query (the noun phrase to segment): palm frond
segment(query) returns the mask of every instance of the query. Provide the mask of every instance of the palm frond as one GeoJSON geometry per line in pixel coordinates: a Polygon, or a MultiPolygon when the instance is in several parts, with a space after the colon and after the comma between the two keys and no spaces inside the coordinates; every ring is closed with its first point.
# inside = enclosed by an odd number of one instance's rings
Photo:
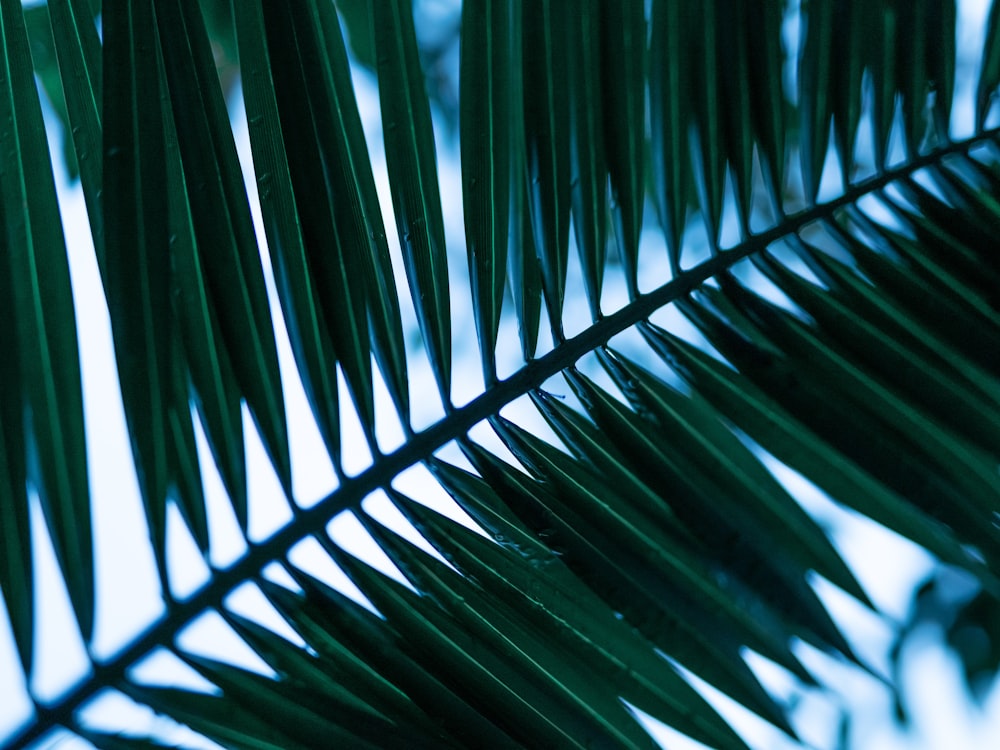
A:
{"type": "Polygon", "coordinates": [[[24,663],[30,663],[33,625],[32,564],[27,531],[30,498],[28,481],[41,503],[80,629],[86,638],[92,633],[94,610],[93,560],[79,363],[67,257],[41,111],[35,90],[24,19],[19,4],[9,3],[3,7],[2,36],[4,47],[2,114],[4,126],[0,134],[0,147],[4,155],[2,187],[0,193],[6,267],[4,275],[5,343],[11,355],[5,368],[4,425],[4,544],[3,587],[13,598],[11,621],[18,634],[18,650],[24,663]]]}
{"type": "Polygon", "coordinates": [[[995,235],[1000,222],[1000,134],[990,115],[1000,78],[999,6],[991,8],[975,87],[959,85],[954,2],[704,2],[636,1],[466,0],[461,11],[459,139],[462,196],[441,195],[438,148],[411,3],[115,0],[96,8],[84,0],[50,0],[45,12],[0,0],[0,224],[3,241],[0,428],[0,587],[25,679],[37,676],[31,507],[37,495],[82,640],[92,646],[95,578],[78,346],[64,238],[33,68],[70,132],[113,332],[120,391],[165,613],[115,655],[90,659],[90,672],[49,705],[32,694],[33,716],[2,742],[22,749],[60,725],[98,748],[160,748],[165,741],[98,729],[84,714],[104,690],[128,697],[226,748],[395,747],[654,747],[636,717],[641,711],[714,748],[748,746],[690,682],[691,672],[795,737],[789,713],[747,666],[748,649],[810,686],[818,682],[794,646],[801,642],[870,671],[814,589],[817,575],[877,611],[836,544],[767,467],[773,457],[844,505],[906,537],[974,581],[975,598],[960,620],[991,622],[1000,603],[1000,323],[995,235]],[[248,551],[186,598],[175,598],[167,516],[175,505],[206,561],[214,541],[196,435],[202,431],[248,551]],[[311,507],[293,495],[293,465],[275,322],[280,318],[338,487],[311,507]],[[292,509],[292,519],[264,540],[250,539],[244,404],[292,509]],[[225,57],[237,54],[264,237],[256,236],[225,97],[225,57]],[[349,48],[377,77],[388,185],[377,182],[349,63],[349,48]],[[186,647],[183,636],[207,612],[262,660],[257,671],[186,647]],[[154,650],[169,653],[211,688],[151,685],[135,671],[154,650]],[[399,485],[404,471],[422,466],[468,518],[442,515],[399,485]],[[359,559],[328,531],[336,519],[354,519],[387,563],[359,559]],[[463,405],[456,396],[468,380],[457,345],[474,328],[484,388],[463,405]],[[348,419],[356,418],[373,461],[353,476],[345,467],[348,419]],[[338,590],[292,557],[306,541],[349,584],[338,590]],[[414,411],[427,412],[418,370],[430,370],[445,414],[417,430],[414,411]],[[238,612],[229,595],[243,586],[267,602],[274,627],[238,612]],[[507,378],[496,353],[515,324],[524,361],[507,378]],[[462,206],[467,253],[457,253],[442,208],[462,206]],[[385,410],[403,426],[403,445],[385,450],[380,419],[385,410]],[[391,199],[399,250],[386,236],[379,189],[391,199]],[[376,497],[414,532],[407,539],[370,506],[376,497]],[[464,256],[471,284],[468,299],[449,273],[464,256]],[[272,267],[280,311],[270,306],[262,247],[272,267]],[[789,23],[798,27],[797,48],[782,50],[789,23]],[[617,259],[608,255],[609,223],[616,233],[617,259]]]}

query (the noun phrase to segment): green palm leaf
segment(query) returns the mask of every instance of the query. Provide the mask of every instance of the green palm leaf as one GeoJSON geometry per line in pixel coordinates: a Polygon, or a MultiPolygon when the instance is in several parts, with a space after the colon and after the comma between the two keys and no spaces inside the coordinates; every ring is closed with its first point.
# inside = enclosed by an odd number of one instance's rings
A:
{"type": "Polygon", "coordinates": [[[429,104],[424,90],[413,25],[411,4],[406,0],[377,0],[373,5],[372,20],[375,30],[375,45],[379,82],[386,156],[399,237],[414,305],[443,402],[449,405],[451,398],[451,336],[449,286],[444,229],[429,104]]]}
{"type": "Polygon", "coordinates": [[[15,598],[11,620],[17,631],[20,657],[28,667],[32,650],[32,563],[27,551],[28,481],[39,496],[79,628],[86,639],[92,634],[94,610],[93,562],[86,453],[75,316],[70,295],[69,269],[40,106],[34,88],[26,28],[19,4],[7,3],[0,8],[0,34],[6,54],[0,72],[4,92],[0,99],[0,148],[4,158],[0,173],[0,209],[3,227],[5,340],[11,360],[4,368],[6,382],[3,410],[5,417],[5,519],[13,524],[5,539],[3,578],[15,598]]]}
{"type": "MultiPolygon", "coordinates": [[[[971,580],[970,602],[953,626],[989,628],[1000,606],[1000,307],[1000,265],[993,247],[1000,222],[1000,137],[990,112],[1000,79],[999,6],[991,7],[976,86],[959,85],[954,2],[740,2],[466,1],[461,11],[458,125],[461,196],[440,192],[451,157],[427,87],[441,57],[426,54],[427,32],[410,2],[149,0],[104,3],[53,0],[42,10],[0,0],[0,202],[2,395],[0,399],[0,590],[9,621],[33,714],[1,742],[22,749],[60,725],[97,748],[155,748],[168,740],[119,733],[86,718],[102,693],[153,709],[226,748],[397,747],[653,747],[637,711],[715,748],[749,744],[694,687],[692,673],[797,739],[790,709],[764,687],[746,657],[750,651],[782,667],[804,690],[819,683],[796,643],[808,644],[859,670],[875,672],[814,589],[818,577],[880,614],[838,546],[769,469],[772,458],[797,471],[836,501],[904,536],[971,580]],[[103,417],[83,401],[68,259],[33,67],[73,148],[111,322],[118,379],[164,613],[113,656],[89,656],[90,671],[48,705],[36,696],[38,553],[32,508],[36,495],[83,644],[94,648],[95,579],[84,421],[103,417]],[[186,598],[177,600],[170,509],[176,506],[206,561],[219,531],[204,477],[213,462],[248,549],[186,598]],[[308,405],[336,474],[337,488],[309,508],[292,492],[294,440],[279,353],[285,333],[308,405]],[[291,519],[263,538],[250,538],[255,493],[245,449],[244,404],[292,509],[291,519]],[[187,645],[196,619],[219,614],[230,636],[260,658],[257,668],[187,645]],[[224,94],[237,53],[254,173],[241,170],[224,94]],[[365,74],[352,75],[348,52],[376,74],[386,173],[363,125],[365,74]],[[139,669],[153,652],[170,654],[208,688],[149,683],[139,669]],[[444,416],[417,432],[410,419],[427,413],[426,370],[444,403],[444,416]],[[477,379],[463,369],[475,347],[485,387],[462,406],[452,398],[477,379]],[[349,472],[354,419],[373,459],[357,475],[349,472]],[[463,211],[466,253],[446,231],[449,208],[463,211]],[[335,588],[298,554],[312,545],[313,559],[344,581],[335,588]],[[386,451],[385,416],[402,425],[402,445],[386,451]],[[523,360],[510,367],[499,355],[517,334],[523,360]],[[399,242],[386,238],[381,202],[391,204],[399,242]],[[234,603],[246,590],[263,602],[252,615],[234,603]],[[449,517],[427,506],[445,494],[455,505],[449,517]],[[273,270],[280,315],[267,296],[267,266],[273,270]],[[340,523],[359,522],[356,539],[337,536],[340,523]],[[451,283],[466,262],[470,294],[451,283]],[[609,223],[615,228],[618,262],[607,253],[609,223]],[[379,554],[348,553],[362,539],[379,554]],[[250,217],[259,199],[263,236],[250,217]]],[[[997,668],[995,640],[981,653],[965,652],[968,674],[997,668]]]]}

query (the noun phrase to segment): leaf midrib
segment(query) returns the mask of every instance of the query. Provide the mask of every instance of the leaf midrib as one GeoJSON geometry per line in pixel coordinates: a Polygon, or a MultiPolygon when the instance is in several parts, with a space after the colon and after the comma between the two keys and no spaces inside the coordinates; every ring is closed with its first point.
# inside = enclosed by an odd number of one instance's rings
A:
{"type": "Polygon", "coordinates": [[[246,555],[227,569],[213,571],[212,580],[190,598],[175,603],[171,611],[104,663],[93,659],[90,675],[48,706],[35,702],[34,722],[10,738],[4,750],[22,750],[58,725],[72,726],[74,711],[99,692],[124,680],[127,671],[155,648],[172,643],[176,636],[206,609],[218,608],[233,589],[254,577],[264,566],[285,556],[293,545],[322,529],[334,515],[359,504],[370,493],[385,486],[406,469],[429,458],[436,451],[517,398],[524,395],[609,340],[738,262],[810,223],[830,216],[837,210],[886,185],[943,159],[949,154],[967,152],[984,141],[1000,137],[1000,127],[995,127],[963,140],[950,143],[899,166],[859,182],[837,198],[788,216],[779,224],[691,268],[651,292],[643,294],[574,337],[561,342],[549,353],[524,365],[520,370],[410,439],[396,451],[377,458],[369,468],[354,477],[344,479],[342,485],[310,509],[296,509],[294,519],[265,542],[250,545],[246,555]]]}

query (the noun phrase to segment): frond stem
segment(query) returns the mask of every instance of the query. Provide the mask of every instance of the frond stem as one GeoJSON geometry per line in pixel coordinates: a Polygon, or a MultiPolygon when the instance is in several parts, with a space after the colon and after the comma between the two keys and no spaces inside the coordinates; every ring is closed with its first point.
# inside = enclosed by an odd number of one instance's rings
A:
{"type": "Polygon", "coordinates": [[[254,579],[266,565],[284,558],[293,545],[321,529],[339,512],[355,507],[369,494],[383,487],[404,470],[423,461],[447,443],[466,434],[474,426],[498,412],[502,407],[527,393],[614,337],[747,257],[812,222],[828,218],[841,208],[953,153],[966,153],[983,142],[995,141],[1000,135],[1000,127],[983,131],[964,141],[952,142],[894,168],[855,183],[840,197],[786,217],[779,224],[678,274],[662,286],[635,299],[616,312],[606,316],[575,337],[560,342],[551,352],[530,362],[506,380],[502,380],[463,407],[455,409],[432,426],[416,434],[393,453],[377,457],[370,467],[355,477],[341,477],[341,486],[310,509],[299,509],[291,522],[263,543],[251,544],[246,555],[227,569],[213,570],[212,581],[188,599],[171,604],[169,612],[114,656],[103,662],[93,660],[90,674],[53,703],[46,705],[36,702],[34,721],[12,737],[6,746],[10,750],[21,750],[58,726],[73,727],[74,712],[103,689],[112,688],[126,677],[127,671],[158,646],[170,646],[181,631],[204,611],[220,607],[224,599],[239,585],[254,579]]]}

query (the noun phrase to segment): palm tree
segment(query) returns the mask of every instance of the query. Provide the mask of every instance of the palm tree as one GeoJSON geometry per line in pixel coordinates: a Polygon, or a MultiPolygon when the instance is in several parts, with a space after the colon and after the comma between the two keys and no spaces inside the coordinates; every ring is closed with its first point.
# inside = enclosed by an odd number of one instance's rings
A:
{"type": "MultiPolygon", "coordinates": [[[[24,676],[33,674],[37,626],[31,507],[37,497],[83,642],[92,643],[95,606],[94,547],[79,352],[64,237],[33,69],[67,123],[67,160],[81,180],[112,329],[122,402],[165,613],[52,702],[35,701],[32,718],[3,741],[21,749],[60,726],[100,748],[159,748],[160,741],[97,731],[79,712],[110,689],[230,748],[399,747],[651,747],[633,707],[714,748],[746,746],[684,676],[694,674],[794,736],[787,712],[746,665],[748,649],[813,685],[793,643],[802,642],[867,670],[810,584],[819,577],[873,608],[840,551],[766,466],[775,460],[801,474],[837,502],[912,540],[973,583],[975,598],[959,619],[988,630],[1000,593],[1000,261],[1000,141],[988,115],[1000,78],[1000,4],[991,6],[982,56],[970,78],[956,76],[956,6],[948,1],[726,0],[692,3],[664,0],[465,0],[462,7],[458,115],[465,245],[483,388],[464,405],[452,396],[480,374],[456,368],[452,348],[463,322],[450,308],[466,291],[452,286],[432,121],[410,2],[126,0],[51,0],[40,9],[0,0],[0,222],[3,244],[0,344],[0,585],[24,676]],[[195,430],[202,431],[243,535],[249,523],[244,404],[286,496],[293,498],[289,430],[260,247],[266,247],[298,375],[336,476],[336,489],[312,506],[293,502],[290,520],[183,598],[172,584],[167,517],[175,508],[204,556],[212,539],[195,430]],[[398,251],[387,237],[341,25],[357,55],[374,66],[398,251]],[[268,675],[184,649],[182,633],[212,611],[268,666],[268,675]],[[223,91],[235,75],[216,66],[237,58],[265,236],[256,237],[223,91]],[[147,684],[134,671],[155,650],[172,652],[214,687],[207,691],[147,684]],[[355,517],[402,576],[402,581],[349,553],[326,532],[331,519],[355,517]],[[400,490],[399,476],[422,465],[470,519],[462,523],[400,490]],[[231,608],[229,594],[242,585],[261,593],[292,635],[286,637],[231,608]],[[289,558],[307,539],[361,591],[351,597],[289,558]],[[420,533],[421,547],[376,520],[361,503],[376,493],[420,533]],[[345,468],[344,414],[358,421],[371,464],[357,473],[345,468]],[[507,374],[495,355],[509,318],[517,323],[522,363],[507,374]],[[432,425],[413,426],[431,398],[415,371],[428,368],[443,409],[432,425]],[[401,445],[384,448],[384,411],[402,427],[401,445]],[[976,80],[974,96],[955,96],[956,81],[976,80]],[[666,252],[648,253],[655,223],[666,252]],[[420,340],[403,335],[411,306],[420,340]]],[[[996,669],[994,642],[988,655],[968,668],[996,669]]]]}

